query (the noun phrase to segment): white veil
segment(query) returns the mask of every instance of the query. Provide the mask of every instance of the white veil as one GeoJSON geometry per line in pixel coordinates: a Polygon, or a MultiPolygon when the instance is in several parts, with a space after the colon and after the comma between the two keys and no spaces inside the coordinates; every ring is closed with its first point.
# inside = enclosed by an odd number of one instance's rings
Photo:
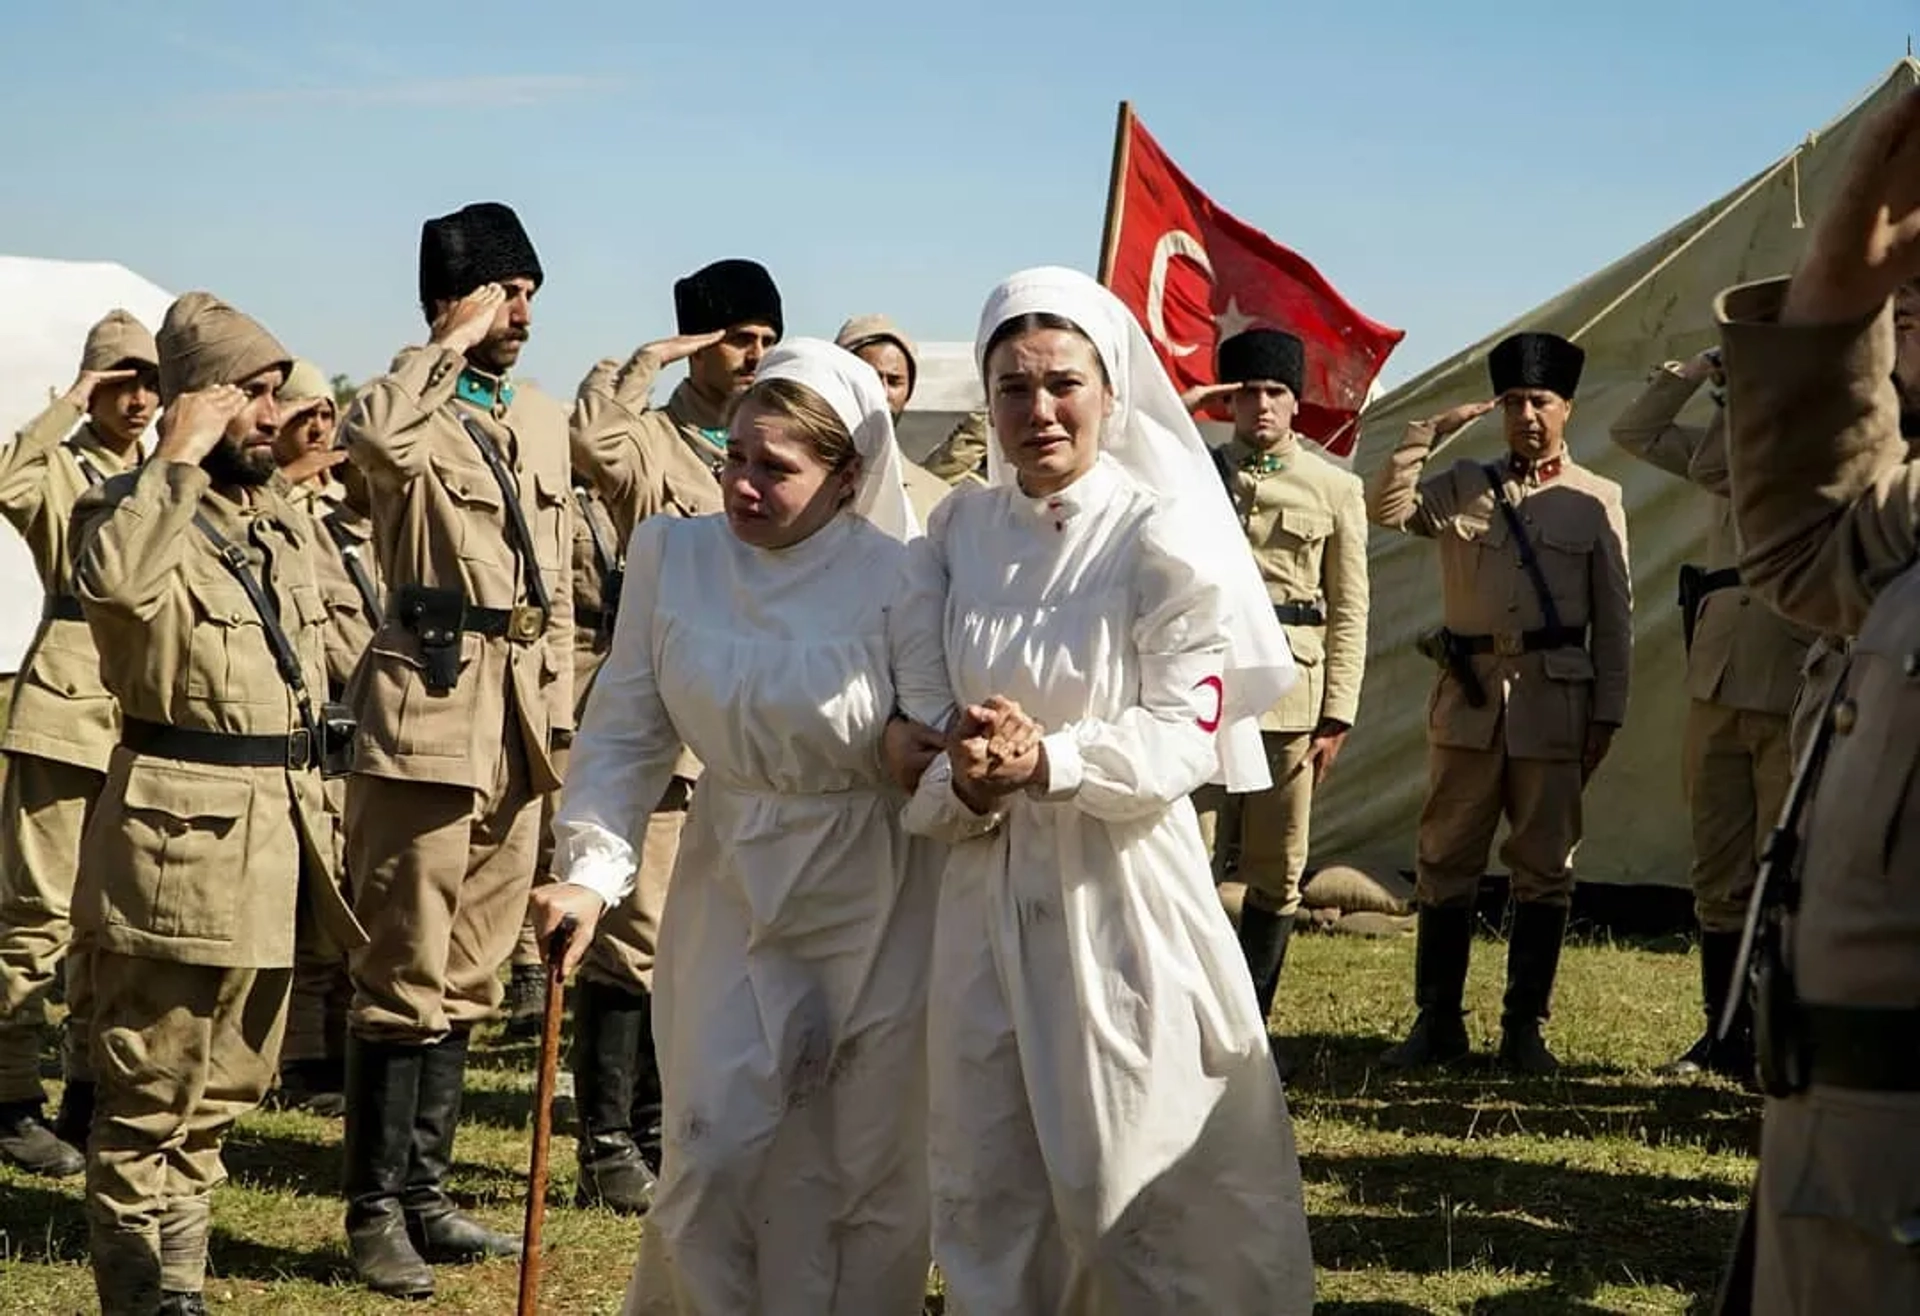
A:
{"type": "Polygon", "coordinates": [[[922,530],[906,496],[903,469],[884,387],[873,368],[856,356],[822,339],[798,338],[783,341],[766,354],[756,372],[756,382],[780,378],[803,384],[825,401],[847,427],[863,465],[851,510],[893,537],[905,541],[918,537],[922,530]]]}
{"type": "MultiPolygon", "coordinates": [[[[1060,267],[1040,267],[1013,274],[994,289],[983,308],[975,342],[976,363],[985,378],[984,348],[999,325],[1029,313],[1051,313],[1074,323],[1092,341],[1106,368],[1117,404],[1101,436],[1101,449],[1141,484],[1158,492],[1175,509],[1195,560],[1214,563],[1226,601],[1225,628],[1229,637],[1223,718],[1218,736],[1223,780],[1231,791],[1261,790],[1272,783],[1259,735],[1258,718],[1292,687],[1298,672],[1234,510],[1203,439],[1134,316],[1110,291],[1080,272],[1060,267]]],[[[1015,479],[996,440],[988,454],[989,480],[998,485],[1015,479]]]]}

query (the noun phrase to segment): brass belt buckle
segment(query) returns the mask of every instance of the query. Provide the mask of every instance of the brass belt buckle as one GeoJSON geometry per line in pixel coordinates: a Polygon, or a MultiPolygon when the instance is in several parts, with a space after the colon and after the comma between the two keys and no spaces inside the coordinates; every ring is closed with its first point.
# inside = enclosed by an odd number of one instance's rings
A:
{"type": "Polygon", "coordinates": [[[1495,654],[1505,657],[1516,657],[1525,653],[1524,634],[1517,631],[1496,632],[1493,637],[1495,654]]]}
{"type": "Polygon", "coordinates": [[[519,605],[511,609],[508,631],[509,639],[521,642],[531,642],[540,636],[546,625],[546,610],[530,605],[519,605]]]}

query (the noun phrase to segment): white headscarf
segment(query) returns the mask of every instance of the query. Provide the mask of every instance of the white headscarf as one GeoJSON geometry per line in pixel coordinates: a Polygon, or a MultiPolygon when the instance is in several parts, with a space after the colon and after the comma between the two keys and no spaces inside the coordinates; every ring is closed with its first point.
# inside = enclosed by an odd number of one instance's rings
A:
{"type": "MultiPolygon", "coordinates": [[[[1211,564],[1225,597],[1229,649],[1224,673],[1225,697],[1219,740],[1222,779],[1231,791],[1261,790],[1272,783],[1258,731],[1258,718],[1294,685],[1298,671],[1233,507],[1202,437],[1134,316],[1110,291],[1080,272],[1060,267],[1040,267],[1013,274],[991,292],[983,309],[975,342],[976,363],[985,379],[985,347],[1001,324],[1029,313],[1050,313],[1070,321],[1088,336],[1102,360],[1115,396],[1115,408],[1100,437],[1101,451],[1180,513],[1175,520],[1194,560],[1211,564]]],[[[988,454],[989,480],[1010,485],[1016,477],[996,440],[988,454]]]]}
{"type": "Polygon", "coordinates": [[[902,460],[899,454],[884,386],[871,366],[848,351],[819,339],[797,338],[782,341],[763,358],[756,371],[756,383],[780,378],[802,384],[819,396],[848,428],[863,467],[850,510],[902,542],[918,537],[923,532],[906,496],[902,460]]]}

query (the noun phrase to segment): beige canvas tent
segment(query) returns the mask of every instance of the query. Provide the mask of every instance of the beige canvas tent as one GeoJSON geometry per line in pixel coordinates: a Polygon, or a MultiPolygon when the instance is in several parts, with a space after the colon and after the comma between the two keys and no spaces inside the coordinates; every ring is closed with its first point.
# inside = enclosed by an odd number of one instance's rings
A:
{"type": "MultiPolygon", "coordinates": [[[[1691,852],[1680,781],[1679,747],[1686,712],[1675,573],[1699,554],[1709,509],[1702,494],[1618,451],[1607,438],[1608,427],[1661,361],[1686,357],[1718,341],[1711,310],[1713,296],[1731,284],[1790,271],[1864,121],[1920,81],[1920,63],[1907,57],[1858,104],[1756,176],[1630,254],[1382,397],[1367,413],[1354,467],[1364,475],[1376,470],[1399,440],[1406,424],[1487,395],[1486,354],[1504,335],[1522,328],[1556,331],[1583,345],[1589,355],[1568,437],[1577,460],[1622,485],[1627,508],[1635,595],[1635,659],[1629,720],[1586,796],[1586,840],[1577,856],[1578,876],[1587,881],[1684,884],[1691,852]]],[[[1417,634],[1438,622],[1438,570],[1432,546],[1416,538],[1376,530],[1370,549],[1373,589],[1369,663],[1358,725],[1315,811],[1315,860],[1411,869],[1415,828],[1424,785],[1424,725],[1433,669],[1412,647],[1417,634]]],[[[1433,470],[1462,456],[1486,460],[1503,450],[1496,413],[1464,429],[1435,453],[1433,470]]],[[[1684,419],[1702,420],[1711,403],[1704,390],[1684,419]]]]}
{"type": "MultiPolygon", "coordinates": [[[[53,394],[71,384],[88,328],[109,310],[122,306],[152,328],[158,328],[172,295],[117,263],[79,262],[0,256],[0,301],[10,312],[0,323],[0,441],[10,441],[15,432],[45,407],[53,394]]],[[[43,592],[25,542],[9,527],[0,530],[0,673],[15,674],[39,623],[43,592]]]]}

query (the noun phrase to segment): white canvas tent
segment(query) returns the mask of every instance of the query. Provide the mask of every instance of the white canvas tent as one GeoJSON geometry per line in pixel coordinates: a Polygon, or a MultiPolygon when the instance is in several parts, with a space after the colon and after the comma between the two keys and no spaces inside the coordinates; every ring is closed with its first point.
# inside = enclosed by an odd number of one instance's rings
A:
{"type": "MultiPolygon", "coordinates": [[[[8,312],[0,321],[0,434],[8,439],[47,405],[51,394],[65,389],[72,381],[88,329],[108,311],[120,306],[156,330],[173,297],[118,263],[71,262],[0,256],[0,303],[8,312]]],[[[43,593],[25,543],[9,528],[0,531],[0,673],[15,673],[38,625],[43,593]]]]}
{"type": "MultiPolygon", "coordinates": [[[[1567,439],[1579,462],[1622,485],[1628,514],[1635,597],[1635,660],[1628,722],[1586,796],[1586,839],[1576,858],[1581,880],[1684,885],[1691,853],[1678,762],[1686,706],[1675,580],[1680,564],[1697,560],[1709,511],[1703,494],[1621,453],[1607,438],[1608,427],[1661,361],[1684,358],[1717,342],[1711,300],[1728,285],[1790,272],[1807,235],[1805,224],[1822,211],[1863,122],[1920,81],[1920,61],[1902,59],[1859,104],[1767,169],[1623,258],[1379,399],[1367,414],[1354,469],[1368,475],[1386,459],[1408,423],[1487,395],[1486,354],[1503,336],[1522,328],[1557,332],[1579,342],[1589,353],[1567,439]]],[[[1358,724],[1315,810],[1315,861],[1347,861],[1380,868],[1412,868],[1415,828],[1425,782],[1424,728],[1433,668],[1412,647],[1417,634],[1438,622],[1438,568],[1432,545],[1413,537],[1376,530],[1370,549],[1373,592],[1368,665],[1358,724]]],[[[1486,460],[1503,450],[1496,414],[1468,427],[1434,453],[1434,470],[1462,456],[1486,460]]],[[[1702,420],[1710,403],[1704,390],[1684,419],[1702,420]]]]}

